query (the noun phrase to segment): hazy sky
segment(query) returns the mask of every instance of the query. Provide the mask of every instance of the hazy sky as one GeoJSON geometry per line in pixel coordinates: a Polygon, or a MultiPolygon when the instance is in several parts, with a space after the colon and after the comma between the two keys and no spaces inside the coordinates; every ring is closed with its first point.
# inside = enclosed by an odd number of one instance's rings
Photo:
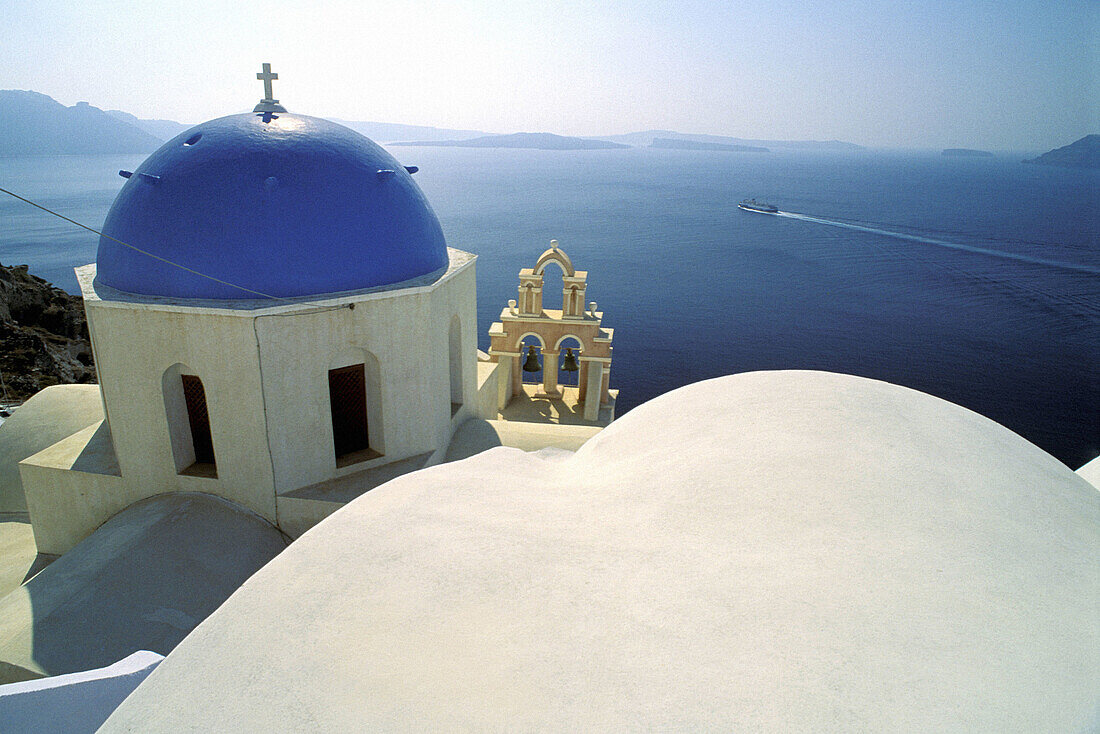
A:
{"type": "Polygon", "coordinates": [[[1100,129],[1100,2],[970,1],[857,2],[805,0],[797,2],[706,2],[686,0],[420,2],[290,2],[0,0],[0,88],[34,89],[70,105],[79,100],[136,114],[192,122],[248,109],[263,95],[255,74],[265,60],[280,74],[275,93],[291,111],[339,118],[478,129],[494,132],[542,131],[576,135],[598,135],[657,128],[761,138],[845,140],[874,146],[1038,150],[1059,146],[1100,129]]]}

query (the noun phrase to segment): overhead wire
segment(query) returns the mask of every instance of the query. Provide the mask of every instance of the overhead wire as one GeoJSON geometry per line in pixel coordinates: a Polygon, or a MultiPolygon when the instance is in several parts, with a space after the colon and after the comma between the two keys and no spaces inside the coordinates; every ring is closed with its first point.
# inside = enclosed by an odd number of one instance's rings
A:
{"type": "Polygon", "coordinates": [[[178,268],[192,274],[229,287],[265,298],[280,301],[286,301],[290,300],[261,292],[209,275],[170,260],[125,242],[79,222],[6,189],[0,187],[0,191],[59,218],[130,249],[171,266],[178,268]]]}

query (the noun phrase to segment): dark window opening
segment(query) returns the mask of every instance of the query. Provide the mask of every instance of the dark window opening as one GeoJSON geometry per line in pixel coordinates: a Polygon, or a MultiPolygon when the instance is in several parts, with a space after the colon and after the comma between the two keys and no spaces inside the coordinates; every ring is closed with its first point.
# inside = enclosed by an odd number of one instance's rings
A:
{"type": "Polygon", "coordinates": [[[335,454],[338,468],[383,455],[370,447],[367,416],[365,366],[358,364],[329,371],[329,387],[335,454]]]}
{"type": "Polygon", "coordinates": [[[452,320],[449,331],[449,366],[451,409],[451,418],[455,416],[461,408],[463,403],[462,357],[461,350],[461,332],[459,319],[455,316],[452,320]]]}
{"type": "Polygon", "coordinates": [[[212,441],[212,437],[204,387],[200,378],[192,375],[182,375],[181,378],[194,451],[195,461],[192,466],[184,469],[182,473],[200,476],[216,476],[216,465],[212,441]]]}

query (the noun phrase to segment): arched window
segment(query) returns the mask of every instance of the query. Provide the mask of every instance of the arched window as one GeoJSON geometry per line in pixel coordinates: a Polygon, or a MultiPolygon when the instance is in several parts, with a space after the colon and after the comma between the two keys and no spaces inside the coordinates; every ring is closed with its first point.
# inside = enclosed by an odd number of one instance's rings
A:
{"type": "Polygon", "coordinates": [[[576,273],[570,258],[564,251],[558,249],[558,244],[556,240],[551,240],[551,249],[542,253],[533,270],[533,274],[544,276],[543,295],[543,308],[545,309],[549,303],[546,299],[546,294],[554,290],[560,290],[563,294],[561,307],[563,314],[569,313],[570,305],[566,301],[566,296],[564,291],[565,279],[574,277],[576,273]],[[563,288],[559,289],[547,288],[545,281],[545,275],[549,265],[554,265],[561,272],[563,288]]]}
{"type": "Polygon", "coordinates": [[[456,414],[463,404],[463,383],[461,337],[461,323],[457,315],[452,318],[449,330],[448,344],[449,354],[449,370],[451,413],[452,417],[456,414]]]}
{"type": "Polygon", "coordinates": [[[564,387],[578,387],[581,368],[578,360],[582,352],[582,341],[577,337],[570,334],[559,339],[556,348],[559,352],[558,362],[560,371],[558,377],[558,385],[564,387]]]}
{"type": "Polygon", "coordinates": [[[568,273],[564,265],[556,259],[550,259],[543,263],[541,273],[544,279],[543,286],[543,308],[552,307],[554,303],[560,302],[560,307],[564,314],[568,309],[568,305],[565,301],[563,290],[564,278],[568,273]],[[560,277],[548,276],[548,271],[560,273],[560,277]],[[552,269],[547,266],[557,266],[552,269]]]}
{"type": "Polygon", "coordinates": [[[350,350],[349,354],[335,361],[335,365],[328,372],[328,380],[334,451],[337,468],[383,456],[381,423],[380,374],[378,362],[374,356],[361,350],[350,350]]]}
{"type": "Polygon", "coordinates": [[[520,338],[518,349],[520,354],[518,368],[521,382],[531,384],[539,384],[542,380],[543,358],[542,353],[545,347],[542,337],[537,334],[529,332],[520,338]],[[537,370],[528,369],[537,366],[537,370]]]}
{"type": "Polygon", "coordinates": [[[167,369],[162,378],[162,388],[174,462],[177,473],[194,476],[217,477],[217,471],[206,392],[202,380],[183,364],[177,364],[167,369]]]}

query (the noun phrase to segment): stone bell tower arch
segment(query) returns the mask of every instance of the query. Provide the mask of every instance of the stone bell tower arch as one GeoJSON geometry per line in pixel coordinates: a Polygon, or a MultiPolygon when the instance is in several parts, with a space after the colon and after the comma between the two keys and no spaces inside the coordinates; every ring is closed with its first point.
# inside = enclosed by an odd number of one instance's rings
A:
{"type": "Polygon", "coordinates": [[[558,384],[558,361],[562,343],[569,338],[575,339],[580,346],[577,358],[580,368],[576,401],[582,406],[585,421],[600,421],[601,409],[613,408],[615,391],[610,390],[609,385],[613,330],[602,326],[602,316],[595,302],[586,303],[587,272],[576,270],[570,257],[552,239],[551,247],[540,255],[534,267],[519,270],[518,299],[510,301],[490,330],[491,343],[489,354],[491,359],[502,364],[503,375],[498,393],[498,409],[503,410],[512,398],[525,394],[523,379],[523,338],[530,336],[538,337],[543,357],[542,382],[530,397],[560,399],[566,397],[558,384]],[[544,273],[549,265],[556,265],[562,269],[562,309],[545,309],[543,302],[544,273]]]}

